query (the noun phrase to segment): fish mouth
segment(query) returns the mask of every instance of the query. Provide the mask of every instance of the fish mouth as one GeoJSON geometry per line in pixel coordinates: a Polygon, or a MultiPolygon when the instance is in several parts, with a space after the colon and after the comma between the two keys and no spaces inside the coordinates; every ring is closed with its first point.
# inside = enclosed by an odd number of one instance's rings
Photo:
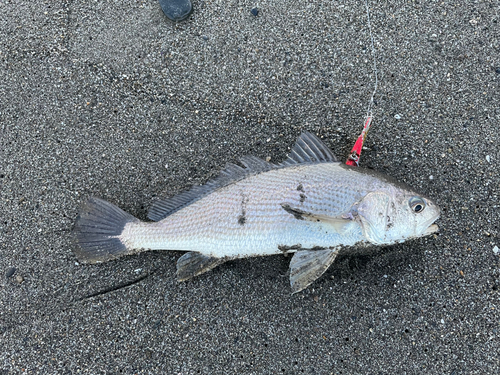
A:
{"type": "Polygon", "coordinates": [[[423,234],[424,236],[432,234],[438,232],[439,228],[439,226],[435,224],[432,224],[427,228],[423,234]]]}
{"type": "Polygon", "coordinates": [[[425,236],[433,234],[439,231],[439,227],[435,222],[439,219],[441,215],[440,208],[436,205],[429,201],[429,204],[433,204],[432,205],[436,211],[434,217],[430,219],[427,223],[427,227],[423,233],[422,232],[422,236],[425,236]]]}

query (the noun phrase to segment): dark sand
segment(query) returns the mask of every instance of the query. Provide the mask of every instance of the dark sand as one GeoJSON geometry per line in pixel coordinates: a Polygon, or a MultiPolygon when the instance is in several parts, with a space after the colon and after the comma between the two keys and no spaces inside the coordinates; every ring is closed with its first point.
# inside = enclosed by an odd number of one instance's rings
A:
{"type": "Polygon", "coordinates": [[[181,252],[149,252],[94,266],[77,264],[71,232],[80,205],[89,194],[104,198],[144,220],[152,202],[213,178],[224,165],[247,153],[281,162],[301,131],[315,132],[344,160],[361,129],[374,82],[365,4],[358,1],[196,1],[192,17],[177,26],[164,17],[157,1],[0,1],[0,374],[454,374],[499,374],[499,308],[499,234],[500,12],[499,2],[371,2],[371,17],[380,76],[373,121],[361,165],[390,174],[436,200],[443,210],[439,235],[361,254],[341,255],[325,275],[304,292],[291,296],[287,273],[289,258],[278,256],[229,262],[191,281],[177,284],[174,265],[181,252]],[[256,3],[260,10],[256,18],[250,12],[256,3]]]}

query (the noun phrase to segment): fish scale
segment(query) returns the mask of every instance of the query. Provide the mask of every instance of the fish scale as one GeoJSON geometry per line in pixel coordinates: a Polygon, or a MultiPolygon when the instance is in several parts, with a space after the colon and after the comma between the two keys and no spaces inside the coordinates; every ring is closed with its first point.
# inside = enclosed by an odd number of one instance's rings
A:
{"type": "Polygon", "coordinates": [[[294,292],[300,291],[321,275],[334,260],[340,248],[358,246],[391,244],[433,233],[438,229],[433,223],[439,216],[439,208],[430,200],[414,192],[410,188],[376,172],[339,163],[331,152],[320,140],[310,133],[303,133],[285,162],[277,165],[249,156],[240,159],[244,167],[231,164],[214,180],[171,198],[160,200],[154,204],[147,216],[155,222],[142,222],[108,202],[95,198],[90,198],[79,215],[75,228],[79,246],[75,251],[80,260],[90,263],[102,262],[121,256],[148,250],[171,250],[188,251],[177,262],[177,275],[179,280],[185,280],[205,272],[230,259],[294,252],[290,266],[290,283],[294,292]]]}

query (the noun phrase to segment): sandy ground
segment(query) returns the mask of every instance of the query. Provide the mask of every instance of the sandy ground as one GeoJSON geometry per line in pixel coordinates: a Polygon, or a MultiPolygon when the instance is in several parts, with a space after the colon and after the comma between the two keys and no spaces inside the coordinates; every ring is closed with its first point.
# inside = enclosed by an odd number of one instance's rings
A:
{"type": "Polygon", "coordinates": [[[288,258],[278,256],[229,262],[191,281],[179,284],[175,278],[175,263],[182,252],[149,252],[94,266],[79,264],[73,254],[72,228],[81,204],[90,194],[106,199],[144,220],[152,202],[213,178],[226,163],[248,153],[280,163],[302,130],[314,132],[342,159],[347,155],[362,126],[374,80],[365,7],[362,1],[196,1],[193,14],[187,21],[175,25],[164,16],[157,1],[42,1],[0,0],[0,374],[418,374],[491,374],[500,373],[499,232],[500,16],[499,2],[384,1],[370,5],[379,76],[373,123],[361,164],[391,175],[436,200],[443,210],[439,235],[365,253],[340,256],[323,277],[304,292],[291,296],[288,280],[288,258]],[[250,11],[257,5],[260,11],[256,18],[250,11]]]}

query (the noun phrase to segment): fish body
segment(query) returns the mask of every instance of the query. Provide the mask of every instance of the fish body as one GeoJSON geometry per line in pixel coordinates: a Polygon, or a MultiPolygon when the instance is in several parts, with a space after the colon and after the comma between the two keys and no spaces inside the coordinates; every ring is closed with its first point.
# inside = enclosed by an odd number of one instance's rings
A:
{"type": "MultiPolygon", "coordinates": [[[[334,247],[338,245],[352,245],[363,240],[361,226],[354,220],[345,220],[345,226],[340,234],[334,227],[332,223],[307,219],[306,212],[327,217],[340,217],[347,214],[356,201],[362,197],[366,188],[350,186],[350,179],[361,174],[348,170],[341,163],[324,163],[326,164],[304,165],[270,171],[252,176],[220,189],[177,212],[155,223],[128,223],[120,239],[130,247],[159,250],[170,249],[199,252],[208,256],[239,258],[283,253],[286,248],[297,248],[334,247]]],[[[373,178],[364,178],[376,190],[377,180],[373,178]]]]}
{"type": "Polygon", "coordinates": [[[242,167],[230,163],[217,179],[178,196],[160,201],[154,204],[147,216],[155,222],[142,222],[109,203],[92,197],[81,212],[75,227],[79,246],[75,251],[80,260],[93,263],[147,250],[172,250],[189,251],[178,262],[178,279],[184,280],[204,272],[229,259],[296,252],[291,263],[291,284],[294,292],[300,291],[322,274],[334,260],[341,247],[391,244],[436,232],[437,226],[432,224],[439,216],[439,208],[430,200],[385,176],[365,169],[349,167],[338,162],[329,149],[311,133],[303,133],[285,163],[275,165],[250,156],[241,159],[242,167]]]}

